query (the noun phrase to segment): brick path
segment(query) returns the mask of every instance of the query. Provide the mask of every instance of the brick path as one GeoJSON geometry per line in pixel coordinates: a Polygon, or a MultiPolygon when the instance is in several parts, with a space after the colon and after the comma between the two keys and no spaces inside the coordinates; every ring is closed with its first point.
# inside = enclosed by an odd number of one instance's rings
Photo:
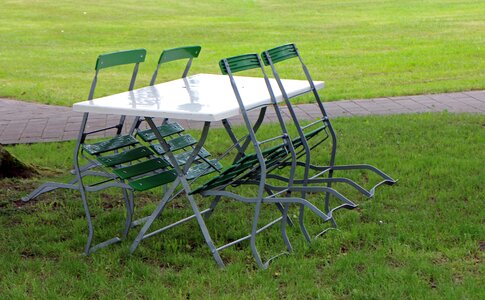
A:
{"type": "MultiPolygon", "coordinates": [[[[82,114],[74,112],[70,107],[55,106],[4,99],[0,99],[0,144],[10,144],[61,141],[76,139],[80,125],[82,114]]],[[[329,117],[413,113],[446,111],[451,112],[464,112],[485,114],[485,90],[465,92],[396,97],[330,102],[325,103],[329,117]]],[[[91,130],[104,127],[108,124],[113,124],[119,118],[116,116],[91,114],[88,124],[91,130]]],[[[317,116],[318,108],[313,104],[303,104],[297,106],[297,113],[299,117],[311,120],[317,116]]],[[[194,122],[178,121],[186,128],[201,128],[202,122],[194,122]]],[[[231,120],[235,124],[242,123],[242,119],[238,117],[231,120]]],[[[275,121],[274,113],[268,115],[268,121],[275,121]]],[[[284,118],[290,119],[286,112],[284,118]]],[[[257,114],[252,114],[252,118],[256,118],[257,114]]],[[[130,125],[132,119],[127,119],[130,125]]],[[[112,134],[112,131],[103,134],[112,134]]]]}

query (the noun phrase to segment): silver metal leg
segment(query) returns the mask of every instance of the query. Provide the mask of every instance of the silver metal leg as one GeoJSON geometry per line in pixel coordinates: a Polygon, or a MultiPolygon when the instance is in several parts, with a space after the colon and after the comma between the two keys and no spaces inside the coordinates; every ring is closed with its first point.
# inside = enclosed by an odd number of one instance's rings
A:
{"type": "Polygon", "coordinates": [[[172,165],[177,173],[178,177],[172,184],[168,191],[163,197],[161,201],[146,222],[140,231],[137,237],[129,249],[132,254],[136,249],[139,243],[144,239],[164,231],[177,225],[185,222],[193,218],[197,220],[199,227],[210,250],[216,262],[220,267],[225,266],[211,238],[208,230],[203,219],[202,214],[197,205],[192,195],[190,195],[190,187],[186,179],[186,173],[204,143],[209,131],[210,124],[209,122],[205,122],[200,139],[193,152],[187,161],[183,170],[178,164],[169,147],[156,128],[156,126],[151,118],[146,117],[145,119],[155,134],[160,144],[164,150],[172,165]],[[186,193],[186,196],[190,204],[194,214],[192,216],[169,225],[163,228],[147,234],[146,233],[154,221],[162,212],[175,190],[180,184],[186,193]]]}

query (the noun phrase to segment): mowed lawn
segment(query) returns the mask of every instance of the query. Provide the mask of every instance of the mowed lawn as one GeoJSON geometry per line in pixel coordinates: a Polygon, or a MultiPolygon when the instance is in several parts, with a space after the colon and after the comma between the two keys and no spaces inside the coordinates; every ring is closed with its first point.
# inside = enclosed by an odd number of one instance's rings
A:
{"type": "MultiPolygon", "coordinates": [[[[331,299],[335,298],[392,299],[485,299],[485,173],[484,169],[485,119],[484,115],[466,115],[444,113],[372,117],[338,118],[333,122],[340,139],[337,163],[372,163],[399,180],[397,185],[380,187],[373,199],[367,199],[341,185],[334,186],[361,206],[353,211],[339,211],[335,215],[340,230],[334,230],[308,244],[297,226],[288,229],[294,248],[293,253],[276,259],[267,270],[258,270],[246,242],[223,251],[222,256],[227,265],[223,271],[217,267],[194,221],[144,241],[133,255],[129,255],[128,248],[137,231],[131,233],[128,241],[101,250],[88,257],[82,255],[87,230],[81,203],[76,192],[62,191],[52,192],[24,205],[19,199],[45,180],[68,180],[65,175],[70,168],[73,142],[7,146],[10,152],[39,169],[42,175],[30,180],[0,179],[0,299],[40,298],[80,298],[111,299],[115,298],[194,299],[206,298],[223,299],[331,299]]],[[[226,201],[220,204],[206,224],[218,246],[249,233],[253,206],[226,201]]],[[[121,231],[124,212],[119,190],[89,194],[95,221],[97,241],[109,238],[121,231]]],[[[258,247],[265,257],[285,249],[277,226],[258,236],[258,247]]],[[[188,215],[191,207],[181,197],[168,207],[160,224],[188,215]]],[[[136,193],[137,216],[148,214],[154,208],[158,193],[136,193]]],[[[211,135],[206,146],[212,153],[221,153],[228,142],[220,128],[211,135]]],[[[315,234],[325,226],[308,211],[305,220],[310,231],[315,234]]],[[[348,172],[349,176],[368,187],[377,179],[359,172],[348,172]]],[[[279,215],[274,206],[264,206],[263,220],[279,215]]],[[[321,207],[324,196],[315,194],[310,199],[321,207]]],[[[260,131],[270,134],[276,127],[264,125],[260,131]]],[[[320,147],[319,159],[326,160],[326,147],[320,147]]],[[[293,206],[290,217],[296,221],[297,209],[293,206]]],[[[201,207],[208,205],[209,199],[198,199],[201,207]]]]}
{"type": "MultiPolygon", "coordinates": [[[[485,41],[485,1],[420,0],[386,1],[338,1],[334,0],[262,1],[239,0],[219,1],[79,1],[16,1],[6,0],[0,2],[2,9],[0,21],[0,96],[32,101],[69,106],[87,97],[96,58],[101,53],[142,47],[148,50],[147,62],[141,66],[138,87],[147,85],[161,51],[166,48],[197,44],[203,48],[200,58],[193,64],[193,72],[220,73],[217,64],[221,58],[250,52],[257,52],[286,43],[293,42],[297,44],[315,79],[326,81],[325,99],[330,100],[349,99],[483,89],[485,85],[485,41]]],[[[98,95],[126,90],[129,79],[122,76],[126,70],[121,69],[113,72],[114,78],[107,89],[100,89],[98,95]]],[[[161,81],[181,76],[182,66],[176,65],[164,67],[159,76],[161,81]]],[[[288,65],[281,73],[288,78],[300,78],[301,74],[288,65]]]]}

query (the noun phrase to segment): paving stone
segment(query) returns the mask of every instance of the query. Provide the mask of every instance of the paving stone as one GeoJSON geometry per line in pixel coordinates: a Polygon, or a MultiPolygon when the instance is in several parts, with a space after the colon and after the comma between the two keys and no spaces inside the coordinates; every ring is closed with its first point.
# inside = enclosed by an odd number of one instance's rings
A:
{"type": "Polygon", "coordinates": [[[345,109],[350,110],[355,109],[359,109],[362,107],[353,101],[338,101],[338,106],[339,106],[345,109]]]}
{"type": "MultiPolygon", "coordinates": [[[[71,107],[65,107],[24,102],[7,99],[0,99],[0,144],[43,142],[76,139],[82,118],[82,113],[73,112],[71,107]]],[[[328,102],[324,102],[325,108],[330,117],[347,116],[358,116],[374,114],[382,115],[389,114],[431,112],[438,112],[442,111],[480,113],[485,114],[485,91],[475,91],[394,97],[328,102]]],[[[115,115],[91,114],[87,124],[88,131],[102,128],[109,124],[116,125],[119,120],[119,116],[115,115]]],[[[298,118],[305,120],[314,120],[322,115],[316,103],[295,105],[295,112],[298,118]]],[[[188,122],[184,120],[174,120],[187,129],[202,128],[204,122],[188,122]]],[[[265,122],[277,122],[277,116],[272,108],[267,110],[265,122]]],[[[288,123],[292,123],[288,109],[283,104],[281,107],[283,119],[288,123]]],[[[131,127],[135,117],[126,117],[123,133],[127,133],[131,127]]],[[[113,135],[116,130],[98,132],[91,136],[95,137],[113,135]]],[[[231,124],[236,125],[243,124],[243,118],[239,116],[230,119],[231,124]]],[[[258,110],[249,113],[251,120],[255,121],[259,114],[258,110]]],[[[221,122],[214,122],[210,127],[222,127],[221,122]]],[[[149,127],[146,122],[142,122],[141,129],[145,129],[149,127]]],[[[155,118],[155,123],[160,124],[163,119],[155,118]]]]}
{"type": "Polygon", "coordinates": [[[414,96],[413,96],[408,97],[412,100],[417,101],[421,101],[425,100],[434,99],[429,96],[431,95],[416,95],[414,96]]]}
{"type": "Polygon", "coordinates": [[[370,115],[373,114],[369,111],[364,109],[357,110],[359,109],[356,109],[351,111],[351,115],[360,116],[366,115],[370,115]]]}

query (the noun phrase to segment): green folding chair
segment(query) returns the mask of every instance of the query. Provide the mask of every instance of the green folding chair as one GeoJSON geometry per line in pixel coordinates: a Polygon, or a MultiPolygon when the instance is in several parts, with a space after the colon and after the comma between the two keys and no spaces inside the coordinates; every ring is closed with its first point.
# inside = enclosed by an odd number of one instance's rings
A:
{"type": "MultiPolygon", "coordinates": [[[[86,193],[99,191],[111,187],[118,187],[122,189],[127,211],[123,237],[127,236],[129,230],[134,224],[132,220],[134,211],[133,190],[142,191],[166,184],[176,179],[175,172],[170,169],[170,164],[162,157],[157,156],[149,147],[142,145],[133,135],[122,135],[122,131],[125,121],[125,116],[122,116],[116,125],[88,132],[86,129],[89,113],[84,113],[78,138],[74,153],[74,170],[75,178],[67,184],[52,182],[45,183],[21,200],[28,201],[46,192],[59,188],[73,189],[80,192],[88,225],[88,236],[85,248],[86,256],[101,248],[122,240],[117,237],[113,238],[93,246],[94,229],[86,193]],[[87,143],[87,136],[111,129],[116,129],[116,137],[92,143],[87,143]],[[89,162],[81,168],[80,163],[81,157],[89,162]],[[85,183],[88,176],[90,184],[85,183]],[[98,179],[95,183],[90,183],[98,179]]],[[[117,66],[129,64],[134,64],[129,90],[133,90],[138,71],[139,63],[144,62],[146,55],[146,49],[137,49],[104,54],[99,56],[96,62],[94,76],[89,94],[88,100],[93,99],[100,70],[117,66]]]]}
{"type": "MultiPolygon", "coordinates": [[[[228,247],[249,239],[252,252],[259,267],[266,268],[273,259],[292,250],[291,244],[286,233],[286,224],[288,220],[288,206],[293,203],[307,207],[314,212],[325,222],[331,220],[334,209],[326,214],[307,200],[299,197],[292,196],[292,192],[301,192],[304,188],[292,185],[292,179],[296,165],[296,154],[271,88],[271,84],[264,71],[262,63],[257,54],[248,54],[228,58],[221,60],[219,65],[223,74],[227,74],[239,105],[244,122],[249,135],[249,144],[246,139],[242,144],[251,146],[255,151],[249,154],[239,145],[238,156],[234,163],[216,176],[191,192],[191,194],[199,194],[205,197],[216,197],[211,206],[211,210],[216,206],[221,196],[238,201],[255,205],[254,215],[250,234],[246,236],[221,246],[214,250],[218,252],[228,247]],[[253,124],[249,118],[238,88],[237,79],[233,75],[234,73],[254,69],[260,69],[265,80],[270,98],[281,128],[281,135],[264,140],[257,137],[255,130],[257,124],[253,124]],[[256,246],[256,237],[260,232],[281,221],[281,233],[287,252],[280,253],[263,262],[256,246]],[[282,187],[271,185],[267,180],[268,171],[273,170],[289,157],[293,164],[288,185],[282,187]],[[283,206],[282,215],[264,226],[259,226],[261,207],[265,203],[275,203],[283,206]],[[256,187],[256,197],[246,197],[232,191],[227,190],[228,187],[237,187],[243,184],[256,187]]],[[[333,189],[325,187],[317,187],[310,190],[314,192],[330,192],[344,203],[336,209],[357,207],[355,204],[333,189]]]]}
{"type": "MultiPolygon", "coordinates": [[[[190,134],[183,134],[185,129],[177,122],[171,122],[167,119],[164,119],[161,125],[156,127],[159,132],[169,143],[177,161],[180,166],[185,165],[197,141],[190,134]]],[[[201,46],[186,46],[163,50],[159,58],[157,65],[150,82],[151,87],[156,84],[158,75],[161,65],[176,61],[187,60],[186,65],[182,74],[182,78],[186,78],[189,72],[193,59],[198,57],[201,51],[201,46]]],[[[196,164],[188,170],[187,179],[192,180],[219,170],[223,167],[216,159],[207,159],[211,154],[203,147],[194,162],[196,164]]],[[[151,143],[151,149],[161,156],[165,155],[165,152],[156,139],[155,133],[150,129],[140,130],[140,124],[144,121],[142,117],[137,117],[130,132],[136,132],[137,136],[147,143],[151,143]]]]}
{"type": "MultiPolygon", "coordinates": [[[[376,188],[384,184],[391,185],[397,182],[388,175],[375,167],[367,164],[349,165],[336,165],[335,162],[337,147],[337,138],[335,132],[326,112],[324,106],[307,68],[303,61],[295,44],[287,44],[264,51],[261,54],[264,64],[271,67],[272,72],[282,93],[283,97],[299,136],[292,141],[297,149],[299,160],[297,165],[304,168],[304,177],[293,181],[294,184],[300,184],[304,186],[312,184],[326,183],[328,187],[337,182],[348,184],[367,197],[373,197],[376,188]],[[275,65],[293,58],[298,58],[303,72],[310,85],[311,91],[321,113],[321,117],[307,125],[302,126],[296,114],[292,104],[291,99],[286,92],[284,85],[275,65]],[[341,177],[334,177],[334,171],[339,171],[342,170],[365,170],[373,172],[383,179],[368,190],[350,179],[341,177]],[[330,160],[328,165],[318,165],[312,164],[312,150],[317,147],[331,136],[332,148],[330,155],[330,160]],[[317,173],[311,174],[312,171],[317,173]]],[[[330,210],[328,194],[325,203],[326,211],[330,210]]],[[[306,230],[303,230],[308,241],[310,238],[306,230]]],[[[300,221],[303,222],[303,209],[300,214],[300,221]]]]}

